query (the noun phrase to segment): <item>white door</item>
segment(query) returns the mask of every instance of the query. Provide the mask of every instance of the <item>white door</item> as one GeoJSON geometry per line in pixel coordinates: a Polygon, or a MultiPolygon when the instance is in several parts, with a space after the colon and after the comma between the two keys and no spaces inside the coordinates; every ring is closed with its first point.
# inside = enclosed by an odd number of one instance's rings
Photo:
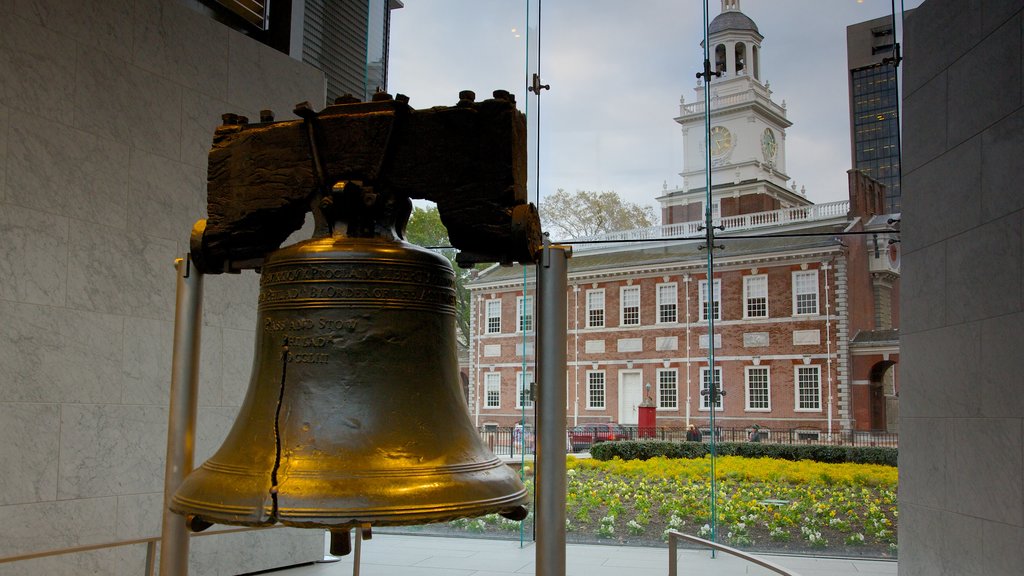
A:
{"type": "Polygon", "coordinates": [[[622,424],[630,424],[634,425],[638,424],[638,409],[643,400],[642,373],[638,370],[633,371],[619,371],[619,414],[618,421],[622,424]]]}

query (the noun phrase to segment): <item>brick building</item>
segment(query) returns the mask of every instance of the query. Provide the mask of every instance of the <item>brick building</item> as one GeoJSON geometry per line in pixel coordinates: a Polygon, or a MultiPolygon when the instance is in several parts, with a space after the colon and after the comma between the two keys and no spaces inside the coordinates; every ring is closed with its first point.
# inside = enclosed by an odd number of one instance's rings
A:
{"type": "MultiPolygon", "coordinates": [[[[700,239],[658,240],[638,243],[578,246],[569,262],[567,357],[567,417],[570,425],[603,420],[636,425],[639,405],[648,397],[657,406],[658,426],[708,425],[709,399],[700,393],[709,380],[707,299],[710,293],[715,303],[715,373],[726,393],[716,410],[717,426],[746,429],[758,423],[767,434],[789,429],[811,437],[830,432],[886,429],[886,413],[894,414],[896,393],[892,367],[899,359],[892,302],[898,287],[898,264],[882,270],[890,262],[889,217],[873,214],[863,196],[874,194],[873,202],[882,202],[884,188],[851,170],[855,200],[739,215],[722,235],[709,293],[704,242],[700,239]],[[839,232],[866,231],[866,235],[842,236],[839,232]]],[[[471,281],[472,329],[469,369],[469,408],[479,426],[511,426],[533,407],[528,393],[535,371],[533,270],[494,266],[471,281]]],[[[638,237],[651,231],[632,231],[638,237]]]]}
{"type": "MultiPolygon", "coordinates": [[[[659,426],[681,427],[693,423],[707,427],[712,406],[701,392],[716,377],[726,395],[714,407],[717,427],[749,428],[757,423],[768,436],[784,430],[802,438],[838,432],[894,430],[898,411],[895,364],[898,360],[898,315],[892,304],[898,297],[898,245],[891,230],[899,216],[885,214],[885,187],[851,170],[849,201],[814,205],[785,174],[786,107],[775,103],[759,71],[762,37],[755,23],[739,10],[739,0],[726,0],[708,30],[720,77],[712,83],[709,150],[704,151],[704,85],[697,83],[695,104],[680,103],[680,123],[684,140],[683,187],[661,193],[662,226],[603,235],[604,244],[579,244],[569,262],[567,410],[570,425],[604,420],[636,425],[639,405],[647,399],[656,405],[659,426]],[[710,284],[701,225],[706,210],[722,227],[710,284]],[[715,366],[708,366],[708,297],[713,299],[715,366]],[[705,154],[710,155],[711,179],[705,178],[705,154]]],[[[471,283],[472,329],[468,371],[470,411],[480,426],[510,426],[530,413],[529,387],[535,374],[533,273],[516,266],[488,268],[471,283]]]]}

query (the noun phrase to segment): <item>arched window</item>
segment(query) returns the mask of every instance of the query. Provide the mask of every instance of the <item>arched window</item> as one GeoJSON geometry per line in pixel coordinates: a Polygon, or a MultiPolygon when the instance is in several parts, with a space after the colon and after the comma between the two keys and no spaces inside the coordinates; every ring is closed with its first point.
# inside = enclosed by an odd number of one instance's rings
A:
{"type": "Polygon", "coordinates": [[[746,52],[746,45],[742,42],[737,42],[734,49],[735,65],[736,74],[741,74],[745,70],[747,57],[746,52]]]}
{"type": "Polygon", "coordinates": [[[725,73],[727,69],[726,62],[726,48],[724,44],[718,44],[715,49],[715,70],[718,72],[725,73]]]}
{"type": "Polygon", "coordinates": [[[759,67],[759,47],[756,45],[752,45],[751,49],[752,65],[752,72],[755,79],[760,80],[759,67]]]}

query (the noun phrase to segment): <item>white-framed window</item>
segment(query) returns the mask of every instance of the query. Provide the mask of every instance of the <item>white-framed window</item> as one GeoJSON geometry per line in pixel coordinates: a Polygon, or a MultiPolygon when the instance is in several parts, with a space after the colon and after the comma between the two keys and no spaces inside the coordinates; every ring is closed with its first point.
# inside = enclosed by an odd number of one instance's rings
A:
{"type": "Polygon", "coordinates": [[[807,365],[805,366],[797,366],[795,371],[796,387],[796,411],[820,411],[822,407],[821,402],[821,367],[817,365],[807,365]]]}
{"type": "Polygon", "coordinates": [[[799,271],[793,272],[792,278],[793,310],[794,315],[814,315],[818,314],[818,272],[815,270],[799,271]]]}
{"type": "Polygon", "coordinates": [[[486,334],[495,334],[501,332],[501,299],[491,299],[486,301],[486,334]]]}
{"type": "MultiPolygon", "coordinates": [[[[712,314],[714,320],[721,320],[721,280],[716,278],[713,282],[712,293],[712,314]]],[[[708,321],[708,283],[706,279],[699,281],[699,297],[700,317],[702,321],[708,321]]]]}
{"type": "Polygon", "coordinates": [[[666,283],[656,285],[657,314],[657,318],[656,322],[660,324],[669,323],[676,323],[678,320],[677,283],[666,283]]]}
{"type": "Polygon", "coordinates": [[[500,372],[488,372],[484,374],[484,408],[493,409],[500,408],[501,404],[501,376],[500,372]]]}
{"type": "Polygon", "coordinates": [[[517,372],[516,397],[516,408],[529,408],[533,407],[533,390],[534,378],[532,372],[517,372]]]}
{"type": "Polygon", "coordinates": [[[678,409],[678,374],[676,369],[657,369],[657,376],[658,387],[657,394],[658,401],[657,406],[658,409],[678,409]]]}
{"type": "Polygon", "coordinates": [[[517,332],[529,332],[533,331],[533,296],[517,297],[517,332]]]}
{"type": "MultiPolygon", "coordinates": [[[[700,410],[708,410],[711,406],[710,381],[711,371],[708,367],[701,367],[701,401],[700,410]]],[[[714,367],[714,379],[716,387],[719,392],[723,390],[721,381],[722,371],[721,367],[714,367]]],[[[716,410],[721,411],[723,408],[722,396],[718,395],[714,404],[716,410]]]]}
{"type": "Polygon", "coordinates": [[[770,373],[768,366],[745,366],[746,411],[770,411],[771,407],[770,402],[770,373]]]}
{"type": "MultiPolygon", "coordinates": [[[[713,219],[719,218],[721,213],[721,198],[713,198],[711,206],[711,215],[713,219]]],[[[701,219],[703,220],[705,216],[705,211],[706,203],[703,201],[701,201],[701,219]]]]}
{"type": "Polygon", "coordinates": [[[605,296],[604,289],[596,289],[586,291],[586,327],[590,328],[605,327],[605,296]]]}
{"type": "Polygon", "coordinates": [[[640,286],[625,286],[620,288],[620,325],[625,326],[636,326],[640,325],[640,286]]]}
{"type": "Polygon", "coordinates": [[[745,276],[743,288],[744,294],[744,318],[768,318],[768,278],[766,274],[745,276]]]}
{"type": "Polygon", "coordinates": [[[606,376],[604,371],[587,371],[587,409],[604,409],[606,406],[606,376]]]}

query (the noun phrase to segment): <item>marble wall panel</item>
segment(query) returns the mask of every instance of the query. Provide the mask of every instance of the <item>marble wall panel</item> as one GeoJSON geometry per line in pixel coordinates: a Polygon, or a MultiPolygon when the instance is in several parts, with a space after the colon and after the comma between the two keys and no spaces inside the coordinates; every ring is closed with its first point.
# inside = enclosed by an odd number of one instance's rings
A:
{"type": "Polygon", "coordinates": [[[904,42],[904,53],[906,60],[913,60],[914,66],[905,66],[903,83],[906,93],[910,93],[948,67],[967,50],[979,40],[981,33],[981,0],[930,0],[931,9],[924,12],[916,11],[905,18],[904,38],[913,37],[914,42],[904,42]]]}
{"type": "Polygon", "coordinates": [[[67,285],[68,219],[63,217],[5,204],[0,209],[0,299],[36,304],[62,306],[66,303],[67,285]]]}
{"type": "Polygon", "coordinates": [[[924,84],[919,89],[905,96],[905,112],[902,116],[904,132],[907,136],[907,144],[902,147],[901,167],[903,171],[903,175],[907,175],[943,153],[947,150],[947,124],[945,116],[945,108],[947,104],[947,92],[948,78],[946,72],[942,72],[924,84]]]}
{"type": "Polygon", "coordinates": [[[56,499],[57,463],[54,457],[58,448],[60,406],[52,404],[1,403],[0,411],[0,461],[5,463],[0,469],[0,486],[4,487],[0,492],[0,505],[38,502],[56,499]]]}
{"type": "Polygon", "coordinates": [[[977,518],[958,516],[947,523],[939,536],[943,541],[943,546],[941,552],[943,559],[943,574],[959,576],[989,576],[993,573],[985,566],[981,552],[984,548],[983,535],[983,521],[977,518]]]}
{"type": "Polygon", "coordinates": [[[267,530],[219,535],[192,539],[189,574],[193,576],[226,576],[277,567],[286,567],[323,558],[323,530],[310,530],[278,528],[267,530]]]}
{"type": "Polygon", "coordinates": [[[10,402],[116,403],[120,401],[122,384],[121,376],[123,321],[120,317],[68,309],[22,304],[0,300],[0,380],[0,398],[10,402]]]}
{"type": "Polygon", "coordinates": [[[8,12],[4,12],[5,16],[0,19],[0,103],[19,111],[38,114],[42,108],[53,120],[70,125],[74,116],[74,90],[76,43],[71,38],[33,23],[8,12]]]}
{"type": "Polygon", "coordinates": [[[89,498],[4,506],[0,506],[0,514],[5,519],[0,525],[0,557],[70,547],[111,542],[115,539],[116,499],[112,498],[89,498]]]}
{"type": "Polygon", "coordinates": [[[124,381],[121,403],[126,404],[159,405],[167,405],[169,400],[172,360],[174,321],[127,317],[124,321],[124,347],[122,368],[124,381]]]}
{"type": "Polygon", "coordinates": [[[1021,65],[1021,15],[1016,14],[952,64],[948,71],[949,81],[948,85],[949,109],[957,112],[948,116],[948,145],[954,146],[980,132],[1008,114],[1020,107],[1022,90],[1021,65]],[[998,75],[998,81],[991,81],[994,73],[998,75]],[[977,102],[985,102],[980,107],[977,102]]]}
{"type": "Polygon", "coordinates": [[[228,27],[178,2],[168,2],[164,0],[137,0],[134,21],[133,63],[141,68],[173,80],[177,83],[221,100],[226,96],[228,73],[228,39],[231,32],[228,27]]]}
{"type": "Polygon", "coordinates": [[[18,16],[63,35],[72,38],[85,45],[104,51],[117,58],[127,60],[131,57],[133,0],[105,0],[101,2],[68,2],[64,0],[17,0],[15,12],[18,16]]]}
{"type": "Polygon", "coordinates": [[[946,315],[948,323],[961,323],[1021,311],[1022,249],[1021,214],[1017,212],[963,233],[947,244],[946,315]]]}
{"type": "Polygon", "coordinates": [[[197,417],[195,449],[195,466],[199,466],[214,454],[220,447],[234,423],[238,411],[237,407],[231,406],[229,407],[200,407],[197,417]]]}
{"type": "Polygon", "coordinates": [[[223,404],[223,387],[222,383],[223,365],[223,345],[222,328],[215,326],[203,326],[201,330],[201,348],[200,353],[199,392],[198,401],[200,406],[219,406],[223,404]]]}
{"type": "Polygon", "coordinates": [[[125,144],[93,135],[45,118],[26,113],[18,113],[10,119],[10,142],[8,146],[8,158],[9,168],[6,197],[10,203],[121,229],[126,227],[126,205],[129,179],[124,167],[129,163],[129,148],[125,144]]]}
{"type": "Polygon", "coordinates": [[[900,411],[901,417],[913,418],[934,417],[958,418],[963,417],[977,417],[981,415],[981,401],[976,380],[980,378],[981,338],[981,322],[967,323],[901,336],[901,366],[900,411]]]}
{"type": "Polygon", "coordinates": [[[326,88],[322,72],[308,65],[300,63],[284,54],[242,35],[234,34],[230,38],[227,101],[241,109],[237,112],[254,120],[262,109],[273,109],[277,120],[295,119],[293,112],[295,104],[308,100],[315,110],[325,108],[326,88]]]}
{"type": "Polygon", "coordinates": [[[239,274],[207,275],[204,280],[203,322],[206,324],[242,330],[253,330],[256,326],[256,318],[259,290],[259,277],[255,272],[246,270],[239,274]]]}
{"type": "Polygon", "coordinates": [[[223,374],[222,378],[223,396],[223,403],[228,406],[240,406],[248,389],[253,365],[256,333],[251,330],[238,330],[226,328],[223,331],[223,374]]]}
{"type": "Polygon", "coordinates": [[[901,491],[901,505],[912,504],[936,508],[944,506],[948,500],[946,488],[949,471],[947,463],[948,446],[951,434],[956,435],[947,426],[948,422],[941,418],[909,418],[902,413],[899,424],[900,444],[907,449],[902,451],[899,456],[899,483],[901,491]]]}
{"type": "MultiPolygon", "coordinates": [[[[208,164],[208,156],[216,127],[220,125],[222,113],[237,112],[224,100],[210,97],[192,90],[184,89],[182,96],[182,130],[181,161],[192,166],[201,167],[204,171],[208,164]]],[[[198,218],[206,216],[205,185],[200,198],[199,212],[194,216],[198,218]]]]}
{"type": "Polygon", "coordinates": [[[1004,169],[1024,157],[1024,109],[1019,109],[983,133],[982,138],[982,216],[986,221],[994,219],[1010,212],[1024,209],[1024,195],[1019,192],[1019,175],[1016,171],[1004,169]]]}
{"type": "Polygon", "coordinates": [[[150,237],[136,232],[127,232],[93,225],[77,220],[71,220],[69,237],[68,304],[81,309],[153,319],[173,319],[176,284],[174,262],[177,247],[173,241],[150,237]]]}
{"type": "Polygon", "coordinates": [[[116,533],[118,539],[133,539],[157,536],[161,534],[163,503],[163,492],[137,494],[117,496],[117,520],[116,533]]]}
{"type": "Polygon", "coordinates": [[[951,443],[947,459],[950,470],[954,472],[950,475],[948,509],[960,514],[1017,526],[1024,526],[1024,447],[1022,443],[1022,420],[1018,417],[1003,419],[960,419],[955,423],[958,442],[951,443]]]}
{"type": "Polygon", "coordinates": [[[1018,574],[1024,565],[1024,549],[1021,545],[1024,540],[1024,527],[1010,525],[994,522],[984,521],[981,535],[982,547],[980,553],[989,574],[1010,575],[1018,574]]]}
{"type": "Polygon", "coordinates": [[[181,123],[181,87],[172,81],[100,52],[93,51],[83,45],[78,52],[78,71],[74,78],[74,126],[102,137],[129,144],[133,147],[176,160],[180,157],[181,123]]]}
{"type": "Polygon", "coordinates": [[[128,204],[127,212],[129,221],[150,236],[173,240],[189,237],[194,224],[202,215],[197,213],[195,199],[206,191],[205,170],[136,149],[131,157],[128,204]]]}
{"type": "Polygon", "coordinates": [[[979,386],[982,398],[982,408],[981,415],[985,417],[1004,418],[1018,417],[1024,413],[1024,394],[1020,394],[1020,378],[1024,371],[1024,354],[1021,355],[1020,338],[1024,331],[1024,313],[1016,313],[988,319],[982,323],[981,344],[980,349],[981,357],[979,363],[981,371],[979,386]]]}
{"type": "MultiPolygon", "coordinates": [[[[903,175],[903,185],[913,190],[927,191],[923,193],[905,195],[903,202],[904,219],[901,230],[901,237],[908,250],[914,250],[953,236],[978,226],[981,222],[981,197],[975,193],[965,194],[965,190],[976,191],[981,188],[981,137],[977,136],[943,154],[923,168],[903,175]],[[930,210],[931,205],[940,205],[945,208],[940,211],[930,210]]],[[[913,136],[907,134],[907,148],[918,145],[913,136]]]]}
{"type": "Polygon", "coordinates": [[[901,491],[899,507],[898,541],[899,545],[899,576],[941,576],[946,574],[943,568],[943,560],[944,539],[942,535],[946,529],[946,522],[952,520],[941,510],[905,502],[901,491]]]}
{"type": "Polygon", "coordinates": [[[162,490],[166,449],[168,414],[167,408],[162,406],[64,405],[62,409],[58,490],[58,498],[72,499],[102,496],[158,492],[162,490]]]}
{"type": "Polygon", "coordinates": [[[0,203],[5,202],[6,176],[7,152],[7,148],[9,129],[9,109],[0,103],[0,203]]]}
{"type": "Polygon", "coordinates": [[[1015,14],[1021,12],[1022,6],[1019,0],[983,0],[982,7],[982,35],[986,35],[991,33],[1000,27],[1015,14]]]}
{"type": "Polygon", "coordinates": [[[137,576],[145,573],[146,545],[137,545],[43,558],[10,564],[0,564],[0,576],[73,576],[92,575],[115,576],[137,576]]]}

